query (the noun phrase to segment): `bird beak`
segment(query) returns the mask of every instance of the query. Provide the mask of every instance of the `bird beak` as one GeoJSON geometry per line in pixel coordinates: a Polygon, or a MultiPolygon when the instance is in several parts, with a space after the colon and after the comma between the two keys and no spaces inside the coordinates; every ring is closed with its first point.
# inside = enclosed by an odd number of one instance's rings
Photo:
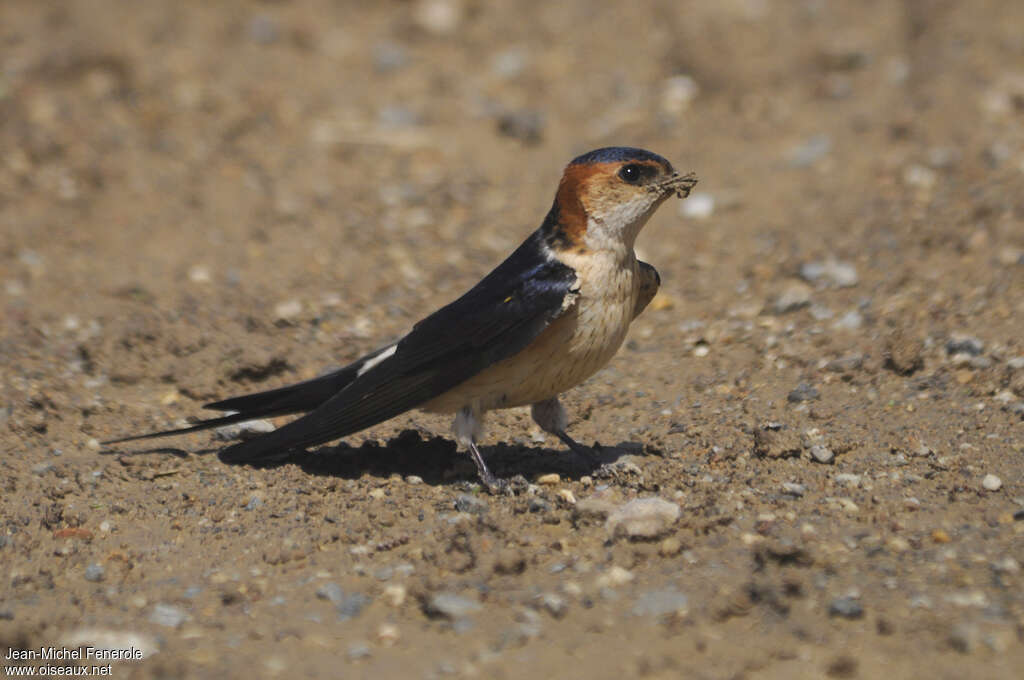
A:
{"type": "Polygon", "coordinates": [[[681,199],[686,198],[692,189],[698,182],[696,175],[691,172],[684,175],[678,173],[674,173],[665,179],[655,184],[651,185],[649,190],[656,192],[665,196],[674,192],[681,199]]]}

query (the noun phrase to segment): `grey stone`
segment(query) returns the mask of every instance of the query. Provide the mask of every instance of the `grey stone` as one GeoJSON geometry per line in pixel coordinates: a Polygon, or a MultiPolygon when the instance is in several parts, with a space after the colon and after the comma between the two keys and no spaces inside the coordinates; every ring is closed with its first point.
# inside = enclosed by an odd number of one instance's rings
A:
{"type": "Polygon", "coordinates": [[[801,168],[810,166],[830,152],[832,147],[832,140],[828,135],[822,134],[818,134],[809,138],[803,142],[789,149],[787,153],[787,159],[790,165],[794,167],[801,168]]]}
{"type": "Polygon", "coordinates": [[[447,592],[442,592],[434,595],[428,599],[424,605],[424,611],[430,618],[441,618],[452,620],[460,619],[481,610],[481,605],[477,602],[456,594],[447,592]]]}
{"type": "Polygon", "coordinates": [[[984,343],[975,337],[959,333],[953,333],[947,341],[946,346],[947,353],[951,355],[960,354],[967,354],[971,356],[977,356],[981,354],[984,348],[984,343]]]}
{"type": "Polygon", "coordinates": [[[87,566],[84,573],[85,580],[92,582],[99,582],[103,580],[105,576],[105,571],[103,566],[97,563],[95,563],[87,566]]]}
{"type": "Polygon", "coordinates": [[[834,462],[835,454],[829,447],[819,444],[811,445],[810,452],[812,459],[820,463],[827,464],[834,462]]]}
{"type": "Polygon", "coordinates": [[[863,607],[857,599],[850,597],[841,597],[833,599],[829,605],[828,612],[830,617],[839,617],[847,619],[858,619],[863,617],[864,613],[863,607]]]}
{"type": "Polygon", "coordinates": [[[798,386],[787,395],[787,400],[792,403],[797,403],[820,399],[820,391],[813,386],[807,383],[799,383],[798,386]]]}
{"type": "Polygon", "coordinates": [[[150,615],[149,620],[154,624],[172,628],[176,628],[180,626],[190,618],[188,614],[178,607],[163,603],[157,603],[150,615]]]}

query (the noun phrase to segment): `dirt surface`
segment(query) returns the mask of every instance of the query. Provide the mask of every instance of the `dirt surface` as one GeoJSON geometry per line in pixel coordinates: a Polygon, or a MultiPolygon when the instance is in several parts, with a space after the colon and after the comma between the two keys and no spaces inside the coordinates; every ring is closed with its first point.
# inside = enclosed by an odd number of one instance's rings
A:
{"type": "Polygon", "coordinates": [[[0,645],[4,653],[53,645],[135,646],[149,657],[113,664],[113,677],[362,677],[1017,678],[1024,667],[1024,80],[1024,2],[892,2],[639,2],[602,12],[591,2],[174,2],[5,0],[0,7],[0,504],[0,645]],[[149,445],[99,446],[105,438],[180,424],[206,401],[308,378],[384,344],[473,284],[540,224],[564,164],[577,153],[608,144],[648,147],[701,178],[694,197],[665,204],[638,240],[639,255],[659,268],[664,286],[609,367],[566,396],[576,438],[606,445],[592,460],[567,453],[520,409],[493,415],[484,452],[497,475],[525,477],[514,497],[491,497],[478,488],[472,463],[451,443],[447,418],[412,413],[275,468],[225,466],[213,454],[226,443],[209,433],[149,445]]]}

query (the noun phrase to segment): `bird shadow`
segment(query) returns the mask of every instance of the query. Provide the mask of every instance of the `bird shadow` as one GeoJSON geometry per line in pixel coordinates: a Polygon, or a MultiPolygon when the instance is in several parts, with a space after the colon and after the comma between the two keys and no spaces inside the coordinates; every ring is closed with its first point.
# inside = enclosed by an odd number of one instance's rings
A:
{"type": "MultiPolygon", "coordinates": [[[[383,444],[370,440],[357,447],[343,445],[321,448],[309,453],[295,453],[283,462],[296,464],[311,475],[356,479],[364,475],[386,478],[396,474],[406,477],[417,476],[430,485],[440,485],[463,481],[478,482],[477,471],[467,453],[459,451],[455,442],[442,437],[422,434],[415,430],[405,430],[383,444]]],[[[543,474],[556,473],[564,479],[578,479],[586,475],[593,475],[601,468],[615,463],[621,456],[642,451],[641,445],[626,442],[615,447],[596,447],[587,455],[566,450],[501,443],[480,448],[488,467],[498,478],[506,478],[521,475],[529,479],[543,474]]]]}
{"type": "MultiPolygon", "coordinates": [[[[455,442],[439,436],[425,435],[416,430],[407,429],[383,443],[375,440],[366,441],[356,447],[343,443],[311,450],[286,453],[274,460],[256,463],[226,463],[230,465],[248,465],[259,468],[275,468],[294,463],[309,475],[354,479],[367,475],[386,479],[394,475],[419,477],[424,483],[435,486],[461,482],[478,482],[476,469],[468,455],[459,451],[455,442]]],[[[577,480],[586,475],[594,475],[603,467],[612,465],[623,456],[642,452],[642,444],[623,442],[615,446],[595,446],[589,454],[582,454],[566,449],[556,449],[501,443],[480,448],[488,466],[496,476],[503,478],[521,475],[529,479],[548,473],[556,473],[563,479],[577,480]]],[[[159,452],[185,459],[189,454],[208,455],[222,451],[222,446],[189,451],[175,447],[161,446],[131,451],[103,451],[106,455],[133,456],[159,452]]]]}

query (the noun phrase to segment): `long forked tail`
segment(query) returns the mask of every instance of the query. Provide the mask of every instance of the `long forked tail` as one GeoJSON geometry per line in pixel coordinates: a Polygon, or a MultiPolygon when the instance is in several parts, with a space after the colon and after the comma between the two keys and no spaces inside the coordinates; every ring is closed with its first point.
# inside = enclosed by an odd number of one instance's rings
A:
{"type": "Polygon", "coordinates": [[[303,413],[313,410],[332,397],[355,379],[363,362],[359,361],[331,373],[303,382],[273,390],[230,398],[204,405],[208,409],[234,412],[222,416],[201,420],[187,427],[119,438],[102,442],[104,445],[185,434],[260,418],[303,413]]]}

